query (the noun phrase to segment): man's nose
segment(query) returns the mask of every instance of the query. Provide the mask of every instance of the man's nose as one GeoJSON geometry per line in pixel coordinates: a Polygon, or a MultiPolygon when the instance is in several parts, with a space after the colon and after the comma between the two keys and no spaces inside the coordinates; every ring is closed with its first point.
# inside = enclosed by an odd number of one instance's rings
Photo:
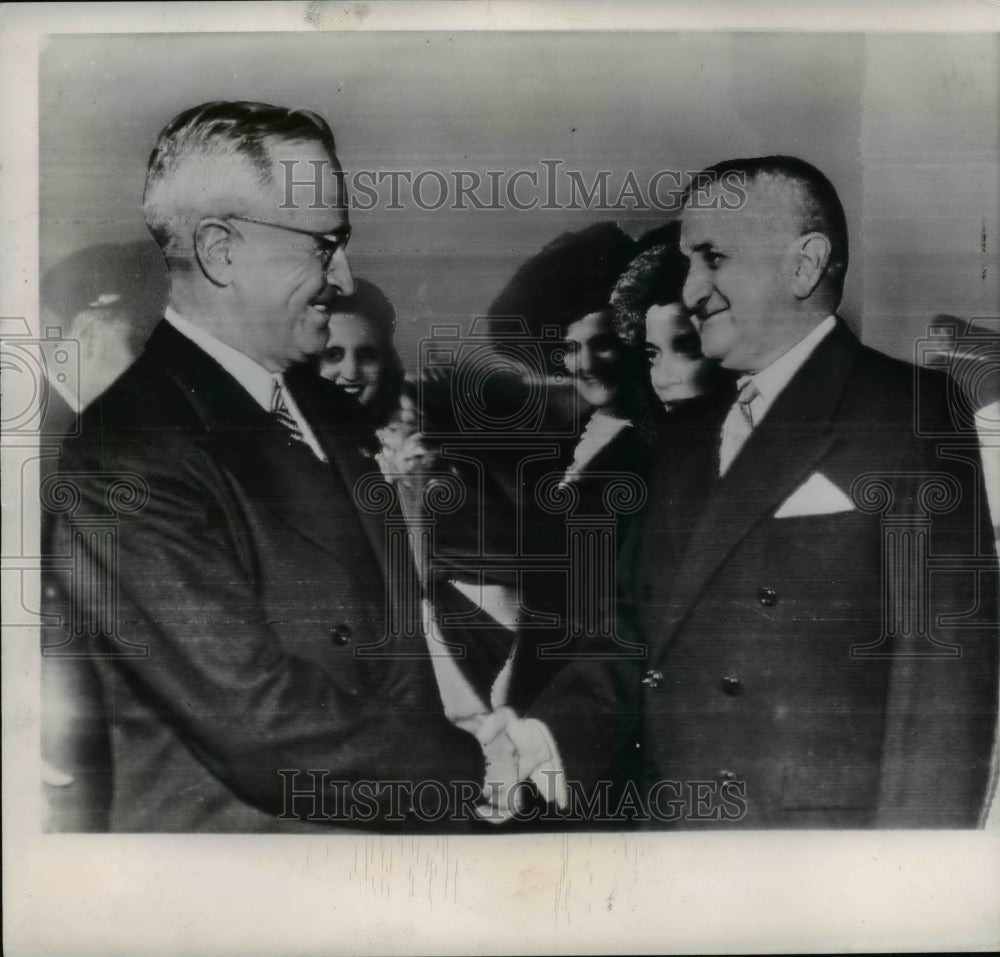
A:
{"type": "Polygon", "coordinates": [[[338,250],[331,261],[326,273],[326,279],[328,284],[338,289],[341,295],[347,296],[353,294],[355,287],[352,271],[345,250],[338,250]]]}
{"type": "Polygon", "coordinates": [[[682,296],[685,307],[692,312],[697,312],[699,306],[707,300],[709,293],[709,286],[704,269],[693,262],[690,267],[683,287],[682,296]]]}

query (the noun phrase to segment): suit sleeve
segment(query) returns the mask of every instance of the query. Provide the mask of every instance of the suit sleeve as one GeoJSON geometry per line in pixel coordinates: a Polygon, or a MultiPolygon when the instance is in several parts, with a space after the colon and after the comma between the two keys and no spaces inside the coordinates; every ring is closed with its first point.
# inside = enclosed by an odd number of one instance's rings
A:
{"type": "Polygon", "coordinates": [[[646,647],[638,620],[636,582],[639,578],[643,539],[641,518],[632,524],[615,566],[616,573],[609,586],[614,588],[617,612],[612,633],[586,636],[574,650],[574,658],[558,671],[550,685],[527,710],[526,716],[543,721],[556,742],[566,777],[571,788],[589,791],[601,781],[608,780],[614,767],[618,773],[626,766],[618,761],[626,747],[634,743],[639,720],[641,677],[646,668],[646,647]]]}
{"type": "Polygon", "coordinates": [[[910,564],[902,575],[888,575],[888,606],[897,616],[892,642],[886,702],[878,824],[885,827],[973,827],[981,824],[988,802],[997,713],[998,665],[998,584],[997,563],[976,435],[952,430],[944,390],[925,388],[921,394],[922,436],[914,436],[900,463],[901,497],[917,526],[928,515],[928,575],[921,583],[919,566],[910,564]],[[898,612],[923,593],[910,624],[898,612]]]}
{"type": "MultiPolygon", "coordinates": [[[[175,732],[210,771],[247,802],[274,814],[283,810],[284,784],[281,769],[329,771],[329,781],[482,781],[483,763],[476,739],[450,725],[444,717],[427,660],[390,663],[379,696],[362,696],[313,662],[285,650],[258,597],[258,560],[247,539],[245,520],[225,478],[197,443],[166,436],[159,452],[94,447],[95,443],[65,450],[62,466],[81,495],[75,516],[104,516],[110,483],[117,472],[138,475],[150,492],[146,504],[119,516],[115,569],[93,535],[76,541],[78,568],[72,586],[77,607],[92,605],[93,589],[117,574],[119,609],[109,619],[149,652],[145,657],[116,656],[105,669],[110,685],[109,708],[114,708],[115,683],[126,682],[132,699],[145,703],[175,732]]],[[[107,656],[109,620],[94,623],[106,644],[95,653],[107,656]]],[[[58,521],[63,551],[68,552],[69,524],[58,521]]]]}

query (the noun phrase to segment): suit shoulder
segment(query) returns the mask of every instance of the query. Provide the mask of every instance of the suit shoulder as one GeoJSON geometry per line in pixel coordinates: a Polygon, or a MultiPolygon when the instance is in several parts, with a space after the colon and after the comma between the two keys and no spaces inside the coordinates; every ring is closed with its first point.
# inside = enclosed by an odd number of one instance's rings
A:
{"type": "Polygon", "coordinates": [[[866,345],[859,345],[856,378],[860,379],[869,387],[891,394],[895,393],[907,397],[912,396],[916,368],[913,364],[901,359],[895,358],[866,345]]]}
{"type": "Polygon", "coordinates": [[[918,433],[935,433],[955,431],[956,425],[952,411],[952,396],[951,381],[946,372],[926,368],[887,355],[867,346],[861,346],[854,377],[854,388],[861,393],[880,417],[905,419],[913,425],[918,433]]]}
{"type": "Polygon", "coordinates": [[[102,463],[163,454],[174,455],[204,431],[204,427],[180,385],[160,366],[144,354],[81,413],[79,433],[64,443],[64,454],[86,458],[97,457],[102,463]]]}

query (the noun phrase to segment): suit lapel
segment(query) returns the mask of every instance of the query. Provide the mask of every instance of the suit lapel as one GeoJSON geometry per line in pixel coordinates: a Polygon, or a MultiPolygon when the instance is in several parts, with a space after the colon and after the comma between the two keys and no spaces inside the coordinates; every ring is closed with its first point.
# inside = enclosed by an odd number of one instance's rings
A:
{"type": "Polygon", "coordinates": [[[730,386],[716,395],[702,397],[668,415],[664,424],[661,445],[662,467],[653,470],[657,484],[652,491],[655,502],[666,502],[666,521],[663,535],[675,554],[680,554],[689,540],[695,523],[712,488],[718,482],[718,438],[723,421],[735,397],[735,389],[730,386]]]}
{"type": "MultiPolygon", "coordinates": [[[[332,468],[320,462],[306,446],[289,438],[288,432],[253,400],[243,387],[210,356],[164,321],[157,326],[146,345],[146,353],[163,367],[182,388],[207,431],[210,448],[238,479],[255,503],[262,504],[316,545],[342,559],[351,524],[357,525],[357,513],[350,495],[353,485],[345,483],[340,466],[332,468]]],[[[359,529],[359,545],[370,545],[359,529]]]]}
{"type": "MultiPolygon", "coordinates": [[[[843,395],[845,386],[859,348],[858,340],[840,323],[821,342],[772,405],[760,426],[754,431],[724,477],[710,485],[707,500],[675,566],[670,589],[673,625],[663,639],[666,643],[717,569],[748,534],[771,514],[813,472],[837,439],[831,424],[843,395]]],[[[714,434],[711,441],[718,442],[718,434],[714,434]]]]}
{"type": "Polygon", "coordinates": [[[362,433],[356,410],[345,396],[305,366],[286,372],[286,379],[303,413],[314,429],[316,435],[352,505],[385,577],[388,571],[386,549],[385,513],[368,511],[357,506],[356,491],[359,482],[368,477],[381,475],[377,465],[361,454],[362,433]]]}

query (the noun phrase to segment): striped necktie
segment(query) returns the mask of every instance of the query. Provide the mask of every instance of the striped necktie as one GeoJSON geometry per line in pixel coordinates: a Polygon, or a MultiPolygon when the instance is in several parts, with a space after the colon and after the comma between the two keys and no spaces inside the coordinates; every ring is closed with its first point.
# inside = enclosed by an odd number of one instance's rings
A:
{"type": "Polygon", "coordinates": [[[285,399],[285,389],[281,376],[274,376],[272,380],[272,390],[270,410],[277,420],[291,435],[293,439],[308,446],[309,444],[303,432],[288,406],[285,399]]]}
{"type": "Polygon", "coordinates": [[[737,383],[738,393],[737,398],[723,425],[720,449],[719,470],[720,476],[725,474],[738,453],[750,435],[755,425],[751,405],[754,399],[759,397],[760,393],[752,378],[748,375],[740,378],[737,383]]]}

